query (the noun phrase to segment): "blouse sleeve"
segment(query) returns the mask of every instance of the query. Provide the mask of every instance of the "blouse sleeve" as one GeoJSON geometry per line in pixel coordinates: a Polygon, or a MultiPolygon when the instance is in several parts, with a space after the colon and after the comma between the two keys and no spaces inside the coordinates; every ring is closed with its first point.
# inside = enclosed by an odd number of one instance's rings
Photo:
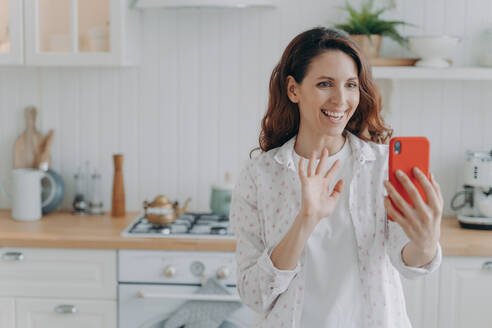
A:
{"type": "Polygon", "coordinates": [[[421,276],[429,274],[435,271],[440,266],[442,259],[442,252],[440,244],[438,243],[438,247],[437,254],[431,262],[422,267],[414,267],[406,265],[403,261],[402,254],[403,249],[410,240],[406,235],[404,231],[398,223],[387,220],[388,230],[389,253],[390,259],[394,267],[407,279],[415,279],[421,276]]]}
{"type": "Polygon", "coordinates": [[[233,191],[230,210],[230,224],[237,241],[236,251],[237,273],[237,286],[239,294],[243,302],[258,313],[264,314],[271,310],[279,295],[286,291],[290,283],[299,270],[300,264],[293,270],[278,270],[271,261],[270,255],[273,250],[266,247],[263,221],[260,217],[257,205],[257,187],[251,175],[252,161],[243,169],[233,191]]]}

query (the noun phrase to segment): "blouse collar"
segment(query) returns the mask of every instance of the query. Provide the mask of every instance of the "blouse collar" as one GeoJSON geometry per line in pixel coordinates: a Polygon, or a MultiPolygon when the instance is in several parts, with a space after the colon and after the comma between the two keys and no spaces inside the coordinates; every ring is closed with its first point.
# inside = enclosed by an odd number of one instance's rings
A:
{"type": "MultiPolygon", "coordinates": [[[[350,132],[345,130],[347,137],[353,153],[354,159],[362,164],[367,161],[374,161],[376,157],[373,149],[368,142],[361,139],[350,132]]],[[[295,135],[281,146],[276,149],[276,153],[274,155],[274,159],[280,164],[285,166],[294,171],[295,171],[295,167],[292,155],[293,150],[297,136],[295,135]]]]}

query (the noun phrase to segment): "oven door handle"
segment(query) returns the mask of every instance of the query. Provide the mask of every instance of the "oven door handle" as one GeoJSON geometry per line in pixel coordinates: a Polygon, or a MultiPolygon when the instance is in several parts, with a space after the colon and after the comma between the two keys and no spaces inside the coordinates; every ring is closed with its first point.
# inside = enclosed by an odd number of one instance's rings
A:
{"type": "Polygon", "coordinates": [[[137,292],[137,297],[141,298],[150,299],[177,299],[197,301],[217,301],[224,302],[241,301],[239,296],[232,295],[216,294],[189,294],[167,293],[154,293],[141,290],[137,292]]]}

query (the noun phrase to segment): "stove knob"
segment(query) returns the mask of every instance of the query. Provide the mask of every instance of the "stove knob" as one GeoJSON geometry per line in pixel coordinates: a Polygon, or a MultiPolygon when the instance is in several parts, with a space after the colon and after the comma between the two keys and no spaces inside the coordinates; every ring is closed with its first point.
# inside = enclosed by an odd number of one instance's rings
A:
{"type": "Polygon", "coordinates": [[[216,274],[217,278],[222,279],[227,279],[230,275],[230,271],[229,267],[225,266],[224,266],[217,268],[216,274]]]}
{"type": "Polygon", "coordinates": [[[196,277],[203,277],[205,270],[205,265],[200,261],[195,261],[191,263],[190,268],[191,273],[196,277]]]}
{"type": "Polygon", "coordinates": [[[164,274],[167,278],[171,278],[175,276],[176,272],[176,268],[170,265],[168,266],[164,269],[164,274]]]}

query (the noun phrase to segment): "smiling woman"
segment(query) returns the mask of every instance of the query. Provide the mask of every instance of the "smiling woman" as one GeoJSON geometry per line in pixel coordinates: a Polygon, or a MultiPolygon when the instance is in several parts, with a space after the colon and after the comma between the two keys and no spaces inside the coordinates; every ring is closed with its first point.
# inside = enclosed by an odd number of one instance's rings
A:
{"type": "MultiPolygon", "coordinates": [[[[369,64],[355,44],[342,32],[323,28],[314,28],[298,35],[289,43],[271,76],[268,108],[263,120],[259,141],[261,154],[250,160],[242,171],[232,195],[230,223],[237,239],[237,288],[242,300],[259,314],[258,327],[412,327],[407,315],[399,273],[411,279],[433,272],[440,265],[442,253],[438,242],[439,231],[432,227],[439,226],[443,202],[419,203],[418,209],[404,207],[405,216],[395,222],[387,220],[383,182],[387,179],[388,147],[385,143],[393,133],[380,116],[381,104],[379,92],[371,76],[369,64]]],[[[429,193],[436,193],[432,199],[440,199],[438,184],[433,180],[434,191],[422,180],[429,193]]],[[[389,197],[396,197],[392,191],[389,197]]]]}
{"type": "Polygon", "coordinates": [[[311,143],[317,140],[323,142],[318,146],[322,149],[325,145],[333,144],[337,149],[328,149],[329,154],[333,154],[340,148],[340,144],[328,142],[332,138],[340,138],[345,127],[353,115],[359,103],[360,93],[358,83],[358,69],[353,59],[343,51],[335,50],[329,50],[319,55],[312,60],[309,66],[308,71],[301,84],[297,82],[292,75],[287,77],[287,91],[290,100],[299,107],[300,117],[299,136],[306,136],[306,140],[299,138],[296,151],[305,158],[311,154],[304,152],[307,148],[303,147],[303,143],[311,143]]]}
{"type": "Polygon", "coordinates": [[[270,94],[267,111],[262,121],[262,131],[260,135],[260,147],[263,152],[280,146],[299,132],[301,117],[304,105],[292,92],[292,88],[299,89],[300,85],[307,89],[312,85],[314,79],[320,94],[322,90],[330,89],[334,83],[341,86],[346,78],[347,88],[353,88],[358,95],[357,111],[352,113],[351,117],[346,116],[342,127],[364,140],[384,143],[388,141],[393,131],[386,127],[381,115],[381,97],[377,87],[372,77],[370,65],[355,44],[343,32],[319,28],[307,31],[296,36],[286,48],[279,63],[273,70],[270,81],[270,94]],[[349,57],[340,62],[332,57],[349,57]]]}

